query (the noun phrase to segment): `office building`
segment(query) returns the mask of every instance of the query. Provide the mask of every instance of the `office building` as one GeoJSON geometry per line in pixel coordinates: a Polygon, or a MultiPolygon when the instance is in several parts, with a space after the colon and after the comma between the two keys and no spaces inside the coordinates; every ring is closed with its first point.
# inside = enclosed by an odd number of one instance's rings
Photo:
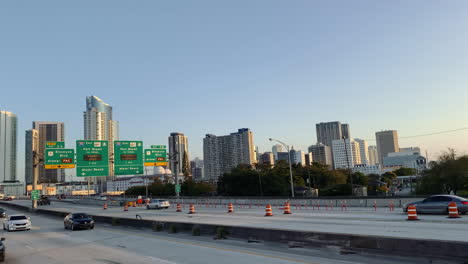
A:
{"type": "Polygon", "coordinates": [[[353,168],[357,164],[361,164],[360,148],[358,143],[352,140],[345,139],[343,140],[336,140],[332,141],[332,150],[334,166],[335,169],[344,169],[353,168]]]}
{"type": "Polygon", "coordinates": [[[271,152],[266,152],[260,155],[260,159],[258,161],[259,163],[264,164],[274,165],[275,160],[274,158],[274,154],[271,152]]]}
{"type": "Polygon", "coordinates": [[[34,153],[39,153],[39,131],[35,129],[30,129],[25,132],[25,186],[34,184],[33,183],[34,169],[34,153]]]}
{"type": "Polygon", "coordinates": [[[397,152],[399,151],[398,137],[397,132],[396,130],[388,130],[386,131],[376,132],[376,139],[377,147],[379,158],[379,164],[383,164],[383,157],[387,157],[388,153],[397,152]]]}
{"type": "Polygon", "coordinates": [[[203,173],[204,168],[204,164],[203,160],[197,157],[195,159],[190,162],[190,165],[192,174],[192,178],[193,180],[198,182],[203,180],[204,178],[204,171],[203,173]]]}
{"type": "Polygon", "coordinates": [[[284,149],[284,146],[280,144],[277,144],[272,147],[272,152],[274,156],[275,161],[278,160],[278,152],[285,152],[287,151],[285,147],[284,149]]]}
{"type": "Polygon", "coordinates": [[[405,148],[401,148],[400,147],[399,152],[389,153],[388,156],[393,155],[391,156],[400,155],[421,155],[421,151],[419,147],[409,147],[405,148]]]}
{"type": "Polygon", "coordinates": [[[308,151],[312,154],[312,158],[313,162],[321,163],[321,164],[325,165],[332,166],[332,158],[331,147],[327,146],[322,143],[318,143],[315,145],[313,145],[308,148],[308,151]]]}
{"type": "Polygon", "coordinates": [[[0,111],[0,181],[5,182],[12,182],[17,180],[17,171],[16,173],[17,165],[17,116],[10,112],[6,111],[0,111]]]}
{"type": "Polygon", "coordinates": [[[313,161],[313,158],[312,153],[307,153],[303,156],[305,157],[305,164],[303,165],[308,166],[312,165],[313,161]]]}
{"type": "MultiPolygon", "coordinates": [[[[96,96],[86,96],[86,110],[83,114],[84,120],[84,140],[107,140],[109,149],[109,179],[114,175],[113,161],[114,145],[114,141],[119,139],[119,133],[118,122],[113,119],[113,111],[111,106],[96,96]]],[[[101,179],[97,180],[101,182],[101,179]]]]}
{"type": "Polygon", "coordinates": [[[369,164],[369,160],[368,145],[367,141],[362,139],[357,139],[357,138],[353,140],[359,144],[361,160],[361,164],[369,164]]]}
{"type": "Polygon", "coordinates": [[[305,154],[303,151],[299,150],[295,150],[293,146],[290,151],[291,155],[291,160],[292,164],[300,164],[304,166],[305,166],[305,154]]]}
{"type": "Polygon", "coordinates": [[[251,165],[257,162],[256,161],[254,146],[253,133],[247,128],[242,128],[237,132],[224,136],[218,136],[210,134],[207,134],[203,141],[204,159],[204,171],[206,180],[216,182],[218,178],[240,164],[247,164],[251,165]]]}
{"type": "Polygon", "coordinates": [[[288,152],[278,152],[277,154],[277,158],[276,162],[280,161],[284,161],[288,163],[289,163],[289,156],[288,152]]]}
{"type": "Polygon", "coordinates": [[[316,124],[317,142],[325,145],[331,147],[332,145],[332,141],[334,140],[343,139],[344,136],[347,139],[351,138],[350,137],[350,129],[348,124],[342,124],[338,121],[333,121],[335,122],[329,122],[316,124]]]}
{"type": "MultiPolygon", "coordinates": [[[[38,132],[38,156],[45,160],[44,153],[45,155],[46,143],[48,141],[54,141],[65,142],[65,130],[63,122],[45,122],[33,121],[33,129],[38,132]]],[[[65,173],[64,169],[45,169],[43,163],[38,165],[38,183],[50,183],[63,182],[65,177],[65,173]]]]}
{"type": "Polygon", "coordinates": [[[184,179],[184,166],[188,171],[185,173],[191,174],[189,154],[188,151],[188,137],[183,134],[184,133],[172,132],[168,138],[168,143],[169,147],[168,154],[171,157],[169,161],[169,167],[174,175],[177,173],[178,180],[183,181],[184,179]]]}
{"type": "Polygon", "coordinates": [[[378,157],[378,155],[377,146],[369,146],[368,149],[368,153],[369,161],[368,165],[374,165],[379,164],[378,157]]]}
{"type": "Polygon", "coordinates": [[[418,154],[413,154],[401,155],[401,153],[390,153],[385,157],[383,159],[383,166],[386,167],[400,167],[411,168],[415,169],[419,172],[424,170],[427,169],[427,161],[425,157],[418,154]]]}

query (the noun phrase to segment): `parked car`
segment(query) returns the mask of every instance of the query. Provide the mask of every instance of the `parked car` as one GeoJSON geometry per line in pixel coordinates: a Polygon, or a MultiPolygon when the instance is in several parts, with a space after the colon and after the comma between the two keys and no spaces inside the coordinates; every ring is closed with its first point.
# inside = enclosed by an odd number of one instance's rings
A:
{"type": "Polygon", "coordinates": [[[50,205],[51,203],[50,199],[46,196],[42,195],[38,201],[38,205],[50,205]]]}
{"type": "Polygon", "coordinates": [[[13,197],[9,196],[6,197],[2,199],[5,201],[12,201],[13,199],[13,197]]]}
{"type": "Polygon", "coordinates": [[[67,229],[75,230],[80,229],[94,229],[94,222],[92,218],[88,215],[84,213],[75,213],[71,214],[68,214],[64,219],[64,228],[67,229]]]}
{"type": "Polygon", "coordinates": [[[146,208],[149,209],[162,209],[162,208],[166,209],[170,207],[170,205],[169,201],[165,200],[157,199],[153,199],[147,204],[146,208]]]}
{"type": "Polygon", "coordinates": [[[431,213],[436,214],[448,214],[448,206],[450,202],[456,202],[458,210],[460,214],[466,214],[468,211],[468,200],[462,197],[457,196],[453,195],[435,195],[427,198],[421,201],[416,202],[408,203],[403,206],[403,212],[407,212],[409,205],[415,205],[417,213],[421,213],[422,214],[427,213],[427,214],[431,213]]]}
{"type": "Polygon", "coordinates": [[[30,230],[31,228],[31,223],[30,218],[22,214],[18,214],[16,215],[11,215],[6,217],[3,222],[3,229],[6,230],[10,231],[23,230],[30,230]]]}
{"type": "Polygon", "coordinates": [[[5,238],[3,236],[0,240],[0,262],[4,262],[5,258],[5,246],[3,242],[4,240],[5,242],[5,238]]]}
{"type": "Polygon", "coordinates": [[[6,216],[6,210],[2,208],[0,208],[0,216],[1,218],[5,218],[6,216]]]}

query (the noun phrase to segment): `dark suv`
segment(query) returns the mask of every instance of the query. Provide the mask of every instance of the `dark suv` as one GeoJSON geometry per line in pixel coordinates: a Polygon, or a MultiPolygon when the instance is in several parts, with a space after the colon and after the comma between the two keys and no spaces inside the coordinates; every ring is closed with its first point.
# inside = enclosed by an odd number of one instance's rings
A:
{"type": "Polygon", "coordinates": [[[50,199],[46,196],[43,195],[43,197],[42,195],[38,201],[38,205],[49,205],[51,204],[50,199]]]}

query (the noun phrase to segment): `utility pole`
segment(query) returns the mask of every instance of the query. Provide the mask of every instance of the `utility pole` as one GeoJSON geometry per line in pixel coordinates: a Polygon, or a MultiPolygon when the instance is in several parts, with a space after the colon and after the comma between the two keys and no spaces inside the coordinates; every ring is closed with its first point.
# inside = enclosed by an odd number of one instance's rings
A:
{"type": "MultiPolygon", "coordinates": [[[[37,189],[37,185],[39,174],[39,164],[42,163],[43,160],[36,151],[33,151],[33,176],[32,191],[38,190],[37,189]]],[[[35,209],[37,208],[37,201],[36,199],[32,199],[32,194],[31,196],[32,204],[32,208],[35,209]]]]}

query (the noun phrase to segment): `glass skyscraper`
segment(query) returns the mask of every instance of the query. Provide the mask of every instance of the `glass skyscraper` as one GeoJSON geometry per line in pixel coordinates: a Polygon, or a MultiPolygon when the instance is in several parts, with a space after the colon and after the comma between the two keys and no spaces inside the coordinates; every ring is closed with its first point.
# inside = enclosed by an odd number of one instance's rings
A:
{"type": "Polygon", "coordinates": [[[16,181],[16,174],[17,152],[17,117],[13,113],[5,111],[0,111],[0,181],[16,181]]]}

